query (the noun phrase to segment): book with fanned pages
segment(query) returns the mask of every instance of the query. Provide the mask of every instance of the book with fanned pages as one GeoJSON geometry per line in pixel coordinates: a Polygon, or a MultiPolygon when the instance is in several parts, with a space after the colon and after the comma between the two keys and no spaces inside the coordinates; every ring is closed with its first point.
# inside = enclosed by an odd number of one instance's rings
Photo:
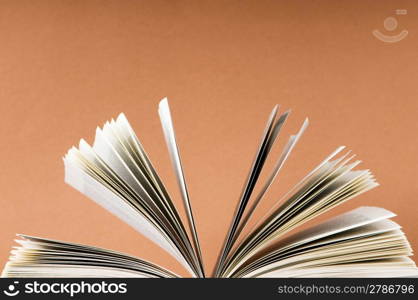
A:
{"type": "MultiPolygon", "coordinates": [[[[93,146],[81,139],[78,147],[72,147],[64,157],[65,173],[65,182],[115,215],[170,254],[194,277],[258,278],[265,277],[418,277],[418,270],[412,258],[412,249],[400,226],[390,219],[396,214],[382,208],[363,206],[302,230],[297,230],[301,225],[346,201],[379,185],[369,170],[358,170],[359,161],[342,146],[333,151],[281,198],[277,200],[267,215],[255,221],[253,213],[266,194],[308,125],[308,118],[304,121],[298,132],[290,137],[263,181],[259,182],[259,176],[283,125],[289,116],[289,111],[279,115],[277,105],[271,112],[244,185],[213,271],[205,270],[191,203],[181,161],[168,102],[166,98],[160,102],[158,111],[168,150],[182,199],[185,218],[181,217],[162,181],[139,140],[124,114],[96,129],[93,146]],[[249,231],[249,220],[257,222],[249,231]]],[[[2,274],[5,277],[179,277],[174,272],[152,262],[118,252],[90,246],[19,234],[2,274]]]]}

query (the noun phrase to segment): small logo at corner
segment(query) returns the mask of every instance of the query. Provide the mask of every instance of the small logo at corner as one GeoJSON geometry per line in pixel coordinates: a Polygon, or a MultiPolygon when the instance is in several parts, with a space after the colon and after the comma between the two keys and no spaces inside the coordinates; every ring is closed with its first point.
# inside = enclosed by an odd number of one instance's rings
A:
{"type": "Polygon", "coordinates": [[[5,295],[13,297],[14,296],[18,295],[21,292],[15,287],[18,285],[19,281],[14,281],[13,284],[10,284],[7,289],[3,291],[5,295]]]}
{"type": "MultiPolygon", "coordinates": [[[[404,29],[397,34],[394,35],[386,34],[377,29],[376,29],[372,31],[372,32],[375,37],[380,40],[387,43],[396,43],[402,40],[408,35],[408,31],[404,29]]],[[[387,32],[391,32],[395,31],[398,27],[398,21],[395,17],[391,16],[390,16],[385,19],[383,24],[385,29],[387,32]]],[[[398,9],[394,12],[399,16],[400,15],[407,15],[407,10],[405,9],[398,9]]]]}

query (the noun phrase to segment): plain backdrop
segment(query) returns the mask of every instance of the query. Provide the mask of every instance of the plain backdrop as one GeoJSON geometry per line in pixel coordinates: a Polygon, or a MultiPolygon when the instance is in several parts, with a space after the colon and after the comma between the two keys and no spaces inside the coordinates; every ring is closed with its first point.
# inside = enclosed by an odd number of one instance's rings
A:
{"type": "MultiPolygon", "coordinates": [[[[273,162],[290,134],[295,133],[306,117],[310,118],[310,125],[256,214],[257,219],[291,187],[339,145],[345,145],[363,161],[361,168],[371,169],[381,186],[322,216],[321,220],[362,205],[382,206],[398,214],[395,220],[402,225],[414,248],[418,249],[417,221],[418,213],[417,153],[418,77],[418,2],[410,1],[40,1],[0,1],[0,201],[1,205],[0,248],[0,264],[6,263],[16,232],[99,246],[136,255],[185,274],[173,259],[118,219],[64,183],[62,155],[82,137],[91,143],[97,126],[125,112],[177,204],[181,202],[158,119],[157,106],[160,99],[169,98],[184,168],[207,268],[212,270],[269,113],[277,102],[282,110],[293,109],[272,155],[273,162]],[[371,34],[375,28],[390,36],[407,29],[409,33],[404,40],[391,44],[380,41],[371,34]],[[399,26],[392,32],[385,30],[383,22],[389,15],[396,18],[399,26]],[[407,9],[407,15],[396,15],[395,9],[407,9]]],[[[271,162],[266,165],[266,171],[271,170],[271,162]]]]}

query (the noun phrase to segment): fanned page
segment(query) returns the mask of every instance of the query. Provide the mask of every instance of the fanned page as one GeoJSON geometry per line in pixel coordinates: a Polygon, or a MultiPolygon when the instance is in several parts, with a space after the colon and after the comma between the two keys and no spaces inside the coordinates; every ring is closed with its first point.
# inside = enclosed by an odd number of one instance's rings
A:
{"type": "Polygon", "coordinates": [[[167,98],[164,98],[159,105],[159,114],[170,157],[173,165],[182,197],[188,221],[190,232],[191,230],[195,254],[197,259],[196,264],[199,264],[199,275],[203,277],[205,276],[204,272],[202,256],[198,237],[190,201],[186,183],[181,163],[181,161],[176,139],[170,111],[167,98]]]}
{"type": "Polygon", "coordinates": [[[179,276],[161,267],[137,258],[120,253],[95,247],[46,239],[35,237],[19,235],[20,239],[16,240],[19,245],[12,251],[10,261],[6,264],[1,277],[49,277],[53,278],[62,277],[125,277],[152,278],[174,278],[179,276]]]}
{"type": "MultiPolygon", "coordinates": [[[[379,185],[369,170],[353,170],[361,161],[351,162],[355,155],[349,156],[350,152],[346,153],[339,158],[334,159],[345,147],[339,147],[304,178],[275,205],[270,211],[248,234],[241,242],[237,243],[237,238],[251,215],[273,181],[285,160],[308,124],[306,119],[298,134],[290,138],[272,172],[263,186],[260,193],[256,196],[251,207],[247,208],[251,195],[263,166],[266,157],[270,149],[267,145],[272,145],[277,135],[271,134],[277,112],[276,106],[270,116],[254,161],[251,168],[224,244],[219,256],[215,270],[214,277],[228,277],[235,276],[239,277],[244,273],[240,270],[244,268],[270,245],[292,230],[321,214],[346,201],[379,185]],[[244,213],[247,209],[247,215],[243,218],[244,213]]],[[[400,259],[405,259],[411,252],[405,251],[398,254],[400,259]]],[[[276,124],[283,123],[280,117],[276,124]]],[[[404,247],[409,247],[407,240],[404,247]]],[[[267,273],[272,276],[278,273],[267,273]]],[[[394,273],[388,273],[390,277],[394,273]]],[[[380,267],[377,264],[372,266],[380,267]]],[[[291,276],[288,272],[287,276],[291,276]]]]}
{"type": "MultiPolygon", "coordinates": [[[[224,264],[228,254],[233,245],[249,218],[252,212],[262,196],[254,204],[250,212],[249,211],[243,220],[243,216],[258,178],[260,174],[269,153],[280,131],[290,112],[286,112],[280,116],[278,120],[276,120],[278,106],[276,105],[271,113],[269,117],[261,139],[261,142],[259,146],[245,183],[230,226],[216,264],[214,276],[219,276],[221,267],[224,264]]],[[[281,164],[276,165],[276,173],[272,175],[270,180],[272,181],[277,174],[285,160],[282,160],[281,164]]],[[[270,184],[266,184],[265,191],[267,190],[270,184]]]]}
{"type": "Polygon", "coordinates": [[[231,277],[359,277],[387,277],[418,276],[418,271],[414,263],[408,256],[412,255],[412,251],[406,238],[399,225],[388,219],[396,215],[386,210],[375,207],[361,207],[352,211],[336,217],[323,223],[293,235],[271,246],[252,258],[250,262],[236,273],[230,274],[231,277]]]}
{"type": "Polygon", "coordinates": [[[369,171],[354,171],[353,168],[357,166],[360,162],[349,163],[353,156],[347,158],[348,154],[344,155],[340,158],[333,161],[329,160],[332,158],[344,148],[340,147],[330,156],[310,173],[299,183],[295,187],[289,194],[285,196],[285,201],[279,200],[277,204],[277,208],[273,208],[271,212],[250,233],[234,250],[230,255],[226,264],[223,266],[224,276],[238,266],[243,264],[254,255],[275,240],[296,227],[353,197],[378,185],[369,171]]]}
{"type": "Polygon", "coordinates": [[[96,132],[96,137],[92,148],[82,139],[78,149],[74,147],[68,152],[64,159],[65,167],[65,181],[84,194],[114,214],[176,258],[193,276],[202,276],[202,270],[201,263],[195,252],[180,218],[151,163],[125,117],[122,113],[116,121],[107,122],[102,129],[98,128],[96,132]]]}
{"type": "MultiPolygon", "coordinates": [[[[382,208],[372,207],[361,207],[304,230],[297,231],[298,227],[348,200],[379,185],[369,170],[356,170],[360,163],[344,146],[338,147],[277,201],[270,211],[251,228],[246,228],[259,204],[264,198],[308,126],[308,118],[304,121],[296,134],[291,135],[263,182],[258,182],[269,155],[289,115],[289,110],[279,115],[276,105],[269,117],[241,193],[213,273],[214,277],[252,278],[273,277],[418,277],[418,269],[411,258],[412,250],[400,226],[391,220],[396,215],[382,208]],[[254,193],[258,184],[258,192],[254,193]]],[[[79,191],[115,215],[173,256],[194,277],[205,277],[205,273],[197,230],[168,102],[166,98],[160,102],[158,111],[166,143],[184,206],[188,227],[184,225],[166,189],[139,140],[124,114],[96,129],[96,135],[92,146],[82,139],[77,147],[72,147],[64,157],[65,181],[79,191]]],[[[176,274],[153,263],[121,253],[95,247],[24,235],[20,236],[2,273],[2,277],[112,277],[175,278],[176,274]]]]}

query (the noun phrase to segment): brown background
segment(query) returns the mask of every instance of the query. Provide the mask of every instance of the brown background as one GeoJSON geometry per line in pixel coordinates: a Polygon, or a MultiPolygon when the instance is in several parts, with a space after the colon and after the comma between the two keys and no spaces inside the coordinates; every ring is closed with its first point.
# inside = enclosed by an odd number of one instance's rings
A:
{"type": "MultiPolygon", "coordinates": [[[[169,97],[207,268],[212,268],[259,140],[266,118],[275,103],[294,110],[277,146],[282,145],[290,133],[294,133],[306,115],[310,117],[311,124],[258,212],[259,216],[291,186],[339,145],[348,145],[364,162],[363,167],[372,169],[382,186],[351,201],[324,217],[362,205],[382,206],[396,212],[414,248],[418,249],[417,221],[418,109],[418,37],[418,2],[409,1],[174,1],[0,1],[0,163],[1,226],[0,231],[0,262],[6,262],[16,232],[101,246],[133,254],[148,259],[184,274],[176,262],[129,227],[64,183],[62,155],[82,137],[91,142],[96,126],[124,111],[128,117],[177,202],[179,198],[157,115],[157,102],[165,96],[169,97]],[[396,16],[400,25],[395,33],[407,28],[409,36],[397,44],[385,44],[371,35],[373,29],[383,30],[383,20],[399,8],[408,9],[408,16],[396,16]]],[[[277,156],[280,146],[272,154],[277,156]]]]}

